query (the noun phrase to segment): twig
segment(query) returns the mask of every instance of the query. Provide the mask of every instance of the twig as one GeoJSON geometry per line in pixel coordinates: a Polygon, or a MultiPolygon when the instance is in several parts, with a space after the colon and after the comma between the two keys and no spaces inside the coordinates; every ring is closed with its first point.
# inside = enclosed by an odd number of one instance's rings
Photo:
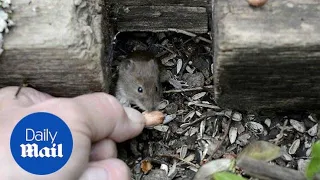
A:
{"type": "Polygon", "coordinates": [[[221,108],[219,106],[207,104],[194,102],[185,103],[188,105],[193,105],[201,107],[210,108],[211,109],[220,110],[221,108]]]}
{"type": "Polygon", "coordinates": [[[280,132],[276,138],[272,140],[269,141],[276,143],[274,144],[278,145],[279,144],[281,139],[282,139],[284,134],[284,129],[285,131],[288,121],[287,119],[286,119],[282,127],[281,128],[280,132]]]}
{"type": "Polygon", "coordinates": [[[245,173],[257,178],[267,180],[271,179],[286,180],[306,180],[306,179],[302,173],[296,170],[275,165],[262,161],[253,159],[246,157],[244,157],[237,160],[237,166],[239,166],[245,173]]]}
{"type": "MultiPolygon", "coordinates": [[[[178,74],[179,79],[181,79],[184,73],[183,73],[185,70],[188,64],[188,63],[190,60],[192,56],[188,56],[190,57],[185,61],[184,62],[178,74]]],[[[183,57],[184,60],[185,56],[185,54],[183,57]]]]}
{"type": "Polygon", "coordinates": [[[201,117],[197,119],[192,122],[183,124],[179,127],[182,128],[186,128],[192,125],[202,121],[203,120],[209,117],[215,116],[217,115],[221,115],[221,113],[214,111],[210,111],[205,115],[204,115],[201,117]]]}
{"type": "Polygon", "coordinates": [[[18,98],[18,95],[23,87],[27,87],[28,85],[29,84],[25,81],[27,81],[25,78],[21,84],[20,84],[18,89],[16,93],[15,94],[15,98],[18,98]]]}
{"type": "Polygon", "coordinates": [[[230,118],[226,129],[225,130],[224,134],[221,141],[218,143],[216,147],[213,151],[211,155],[209,155],[209,158],[208,156],[207,161],[210,161],[215,153],[218,151],[222,144],[225,140],[228,134],[232,120],[233,114],[233,112],[230,118]]]}
{"type": "Polygon", "coordinates": [[[23,85],[20,85],[15,95],[15,98],[17,98],[19,93],[20,93],[21,89],[22,89],[23,85]]]}
{"type": "Polygon", "coordinates": [[[178,160],[188,165],[192,166],[196,168],[199,168],[200,166],[196,164],[194,164],[190,162],[185,161],[185,160],[173,155],[172,155],[161,154],[157,156],[164,157],[173,158],[178,160]]]}
{"type": "Polygon", "coordinates": [[[162,92],[164,93],[176,93],[185,92],[194,91],[208,89],[212,89],[215,87],[212,85],[208,85],[210,86],[199,87],[191,88],[181,89],[177,89],[165,91],[162,92]]]}
{"type": "Polygon", "coordinates": [[[191,37],[195,37],[200,40],[206,42],[210,44],[212,44],[212,41],[203,37],[199,36],[198,36],[195,34],[184,30],[172,28],[168,28],[168,31],[173,31],[179,33],[181,33],[187,35],[191,37]]]}
{"type": "Polygon", "coordinates": [[[175,52],[165,46],[164,46],[161,44],[155,44],[155,45],[160,47],[164,49],[173,54],[177,54],[175,52]]]}

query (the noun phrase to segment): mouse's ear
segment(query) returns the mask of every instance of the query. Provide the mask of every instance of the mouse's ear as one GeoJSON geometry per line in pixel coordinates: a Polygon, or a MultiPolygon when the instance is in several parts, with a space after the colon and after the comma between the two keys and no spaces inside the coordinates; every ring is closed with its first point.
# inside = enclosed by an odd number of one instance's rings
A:
{"type": "Polygon", "coordinates": [[[153,69],[157,69],[158,65],[155,59],[150,59],[148,62],[148,67],[149,67],[153,69]]]}
{"type": "Polygon", "coordinates": [[[121,62],[120,70],[123,70],[130,71],[134,70],[135,66],[134,61],[131,59],[125,59],[127,60],[123,60],[122,64],[121,62]]]}

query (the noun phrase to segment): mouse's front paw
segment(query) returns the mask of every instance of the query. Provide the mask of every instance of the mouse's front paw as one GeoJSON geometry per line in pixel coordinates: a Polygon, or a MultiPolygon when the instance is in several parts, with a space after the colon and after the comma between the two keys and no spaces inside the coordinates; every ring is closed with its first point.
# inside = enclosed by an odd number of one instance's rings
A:
{"type": "Polygon", "coordinates": [[[120,103],[121,104],[125,107],[131,107],[129,100],[128,100],[125,98],[118,98],[118,99],[120,103]]]}

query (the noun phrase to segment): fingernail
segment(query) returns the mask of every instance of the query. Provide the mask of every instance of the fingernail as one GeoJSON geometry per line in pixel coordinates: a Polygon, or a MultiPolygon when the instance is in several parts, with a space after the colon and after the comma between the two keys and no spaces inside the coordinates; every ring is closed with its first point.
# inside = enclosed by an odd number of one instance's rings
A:
{"type": "Polygon", "coordinates": [[[98,167],[91,167],[87,169],[84,174],[83,177],[87,177],[83,179],[94,180],[102,179],[104,180],[108,180],[109,178],[108,179],[108,174],[106,170],[102,168],[98,167]]]}
{"type": "Polygon", "coordinates": [[[142,114],[138,111],[132,108],[126,107],[124,107],[124,109],[128,117],[129,117],[133,124],[145,124],[145,120],[146,121],[142,114]]]}

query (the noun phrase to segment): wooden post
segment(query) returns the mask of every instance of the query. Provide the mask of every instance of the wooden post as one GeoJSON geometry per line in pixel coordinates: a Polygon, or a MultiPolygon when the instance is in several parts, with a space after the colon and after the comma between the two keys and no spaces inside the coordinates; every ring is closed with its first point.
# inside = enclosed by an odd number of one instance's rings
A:
{"type": "Polygon", "coordinates": [[[101,65],[104,45],[101,30],[101,23],[102,19],[101,10],[101,1],[98,0],[92,1],[81,0],[77,1],[55,0],[56,1],[48,0],[33,1],[25,0],[12,0],[12,4],[15,8],[12,19],[17,25],[5,36],[4,45],[4,52],[1,57],[0,62],[0,88],[5,86],[14,85],[20,85],[25,78],[28,83],[37,89],[58,96],[73,96],[85,93],[104,90],[105,86],[103,75],[106,71],[101,65]]]}
{"type": "Polygon", "coordinates": [[[209,4],[206,0],[155,0],[152,1],[148,0],[110,0],[111,11],[110,15],[114,21],[115,24],[120,32],[127,31],[149,31],[156,32],[167,31],[171,29],[179,29],[196,33],[208,33],[208,11],[211,7],[207,8],[209,4]]]}
{"type": "Polygon", "coordinates": [[[320,18],[320,5],[318,0],[308,0],[304,1],[294,0],[282,0],[284,1],[271,0],[261,8],[251,8],[245,0],[235,1],[215,0],[214,20],[215,40],[214,48],[215,58],[215,94],[218,104],[224,108],[228,108],[246,110],[269,109],[290,110],[310,110],[319,109],[320,105],[320,18]]]}

